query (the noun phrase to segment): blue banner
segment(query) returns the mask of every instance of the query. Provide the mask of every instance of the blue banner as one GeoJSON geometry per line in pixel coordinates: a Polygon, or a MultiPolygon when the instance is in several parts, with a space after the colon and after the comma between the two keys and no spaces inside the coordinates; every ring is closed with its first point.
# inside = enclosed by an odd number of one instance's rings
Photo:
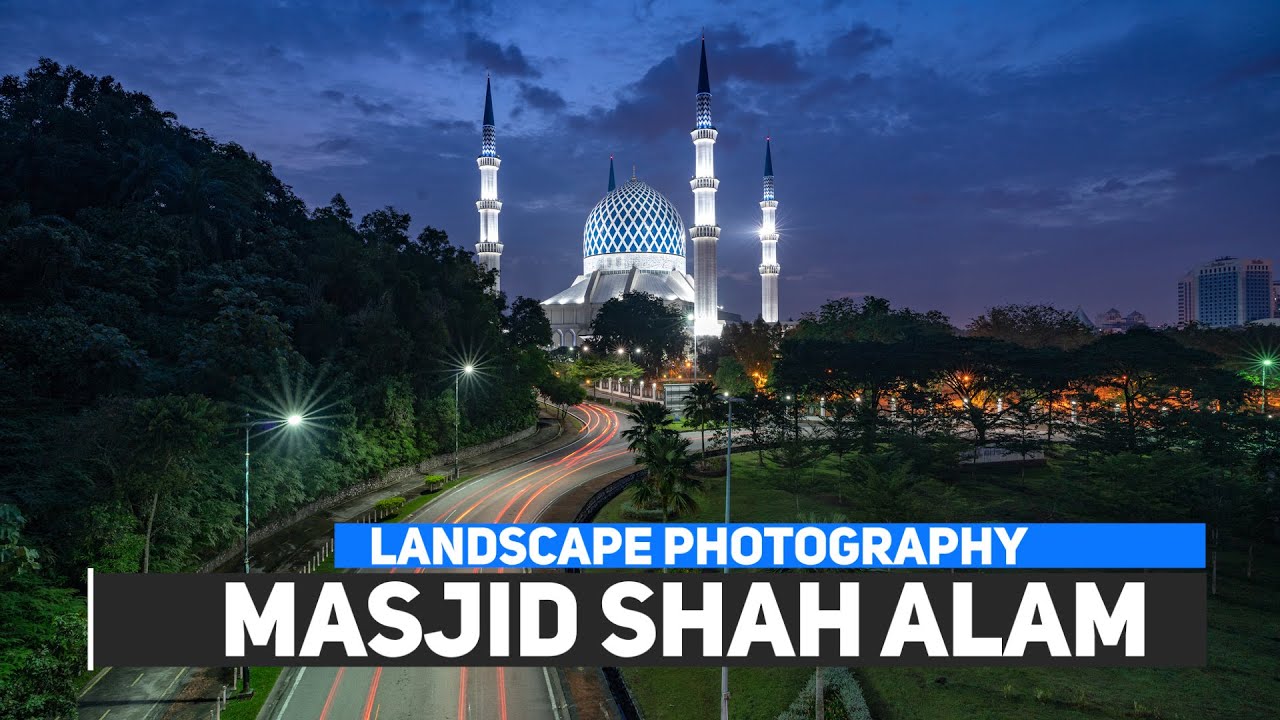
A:
{"type": "Polygon", "coordinates": [[[396,524],[336,524],[335,529],[335,566],[339,568],[611,568],[714,568],[747,569],[817,568],[837,569],[942,568],[965,569],[1203,569],[1205,565],[1205,525],[1197,523],[1173,524],[1110,523],[1050,524],[644,524],[396,524]]]}

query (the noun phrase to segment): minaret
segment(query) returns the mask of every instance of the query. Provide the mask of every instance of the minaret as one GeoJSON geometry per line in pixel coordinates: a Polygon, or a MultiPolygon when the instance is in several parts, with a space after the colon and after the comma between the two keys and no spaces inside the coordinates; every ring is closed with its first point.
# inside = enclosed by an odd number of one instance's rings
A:
{"type": "Polygon", "coordinates": [[[495,293],[500,291],[500,263],[503,246],[499,239],[498,218],[502,204],[498,199],[497,178],[500,162],[496,149],[494,117],[489,80],[487,76],[482,135],[482,148],[480,156],[476,160],[481,178],[480,199],[475,203],[480,216],[480,232],[476,250],[480,265],[486,269],[498,273],[493,289],[495,293]]]}
{"type": "Polygon", "coordinates": [[[611,154],[610,159],[609,173],[608,188],[608,192],[612,192],[616,189],[616,185],[614,167],[614,159],[611,154]]]}
{"type": "Polygon", "coordinates": [[[762,255],[762,262],[759,268],[762,284],[762,297],[761,316],[766,323],[778,323],[778,275],[780,271],[776,253],[778,237],[775,217],[777,205],[771,156],[771,140],[766,136],[766,148],[763,183],[763,196],[760,206],[762,210],[762,222],[760,232],[762,255]]]}
{"type": "Polygon", "coordinates": [[[696,98],[696,125],[691,134],[695,148],[695,175],[691,182],[695,202],[694,225],[689,232],[693,246],[695,298],[694,309],[694,331],[696,335],[719,335],[721,331],[718,312],[717,269],[716,251],[720,228],[716,225],[715,200],[718,182],[714,174],[714,146],[718,133],[712,123],[710,103],[711,97],[704,36],[702,40],[699,76],[696,98]]]}

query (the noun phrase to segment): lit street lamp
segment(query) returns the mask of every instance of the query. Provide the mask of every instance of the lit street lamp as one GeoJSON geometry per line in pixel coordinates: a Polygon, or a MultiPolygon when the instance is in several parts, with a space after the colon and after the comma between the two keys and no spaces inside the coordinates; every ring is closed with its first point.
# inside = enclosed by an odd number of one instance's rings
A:
{"type": "MultiPolygon", "coordinates": [[[[244,572],[248,575],[250,571],[249,550],[250,522],[250,497],[249,493],[250,475],[250,442],[252,427],[272,423],[274,429],[282,426],[290,428],[295,428],[303,424],[304,420],[301,414],[294,413],[281,420],[277,418],[267,418],[252,420],[249,413],[245,413],[245,437],[244,468],[245,472],[244,493],[244,554],[243,558],[244,572]]],[[[250,669],[248,665],[242,669],[243,686],[247,691],[250,687],[250,669]]]]}
{"type": "Polygon", "coordinates": [[[1270,366],[1274,364],[1274,358],[1268,357],[1263,357],[1259,362],[1261,369],[1262,393],[1262,399],[1261,412],[1266,413],[1267,407],[1267,371],[1270,366]]]}
{"type": "MultiPolygon", "coordinates": [[[[731,461],[732,437],[733,428],[732,421],[732,409],[734,404],[743,402],[743,399],[731,397],[726,393],[726,402],[728,407],[726,449],[725,517],[726,527],[730,522],[731,461]]],[[[721,709],[721,720],[728,720],[729,701],[730,697],[728,686],[728,666],[722,666],[721,679],[722,704],[721,709]]],[[[727,574],[728,568],[727,563],[722,572],[727,574]]]]}
{"type": "Polygon", "coordinates": [[[454,434],[455,446],[453,457],[453,476],[456,481],[459,476],[459,461],[458,457],[459,447],[460,421],[461,408],[459,402],[459,383],[460,379],[464,374],[468,376],[474,373],[474,366],[471,364],[466,364],[455,375],[455,430],[454,434]]]}

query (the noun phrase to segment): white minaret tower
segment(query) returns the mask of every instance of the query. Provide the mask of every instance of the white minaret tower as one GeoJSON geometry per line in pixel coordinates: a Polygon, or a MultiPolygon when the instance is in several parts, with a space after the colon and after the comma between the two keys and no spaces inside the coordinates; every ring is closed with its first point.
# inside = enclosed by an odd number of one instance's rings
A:
{"type": "Polygon", "coordinates": [[[486,92],[482,134],[482,150],[477,162],[481,178],[480,199],[475,203],[480,216],[479,240],[476,247],[479,264],[485,268],[498,274],[495,280],[494,292],[500,292],[500,263],[503,246],[499,238],[498,218],[503,204],[498,200],[497,177],[501,161],[496,152],[495,129],[489,78],[486,78],[486,92]]]}
{"type": "Polygon", "coordinates": [[[775,198],[774,180],[771,156],[771,140],[766,136],[766,150],[763,183],[763,196],[760,206],[762,210],[762,222],[760,232],[762,255],[762,262],[759,268],[762,284],[762,296],[761,316],[766,323],[778,323],[778,278],[780,267],[777,262],[776,248],[779,236],[776,230],[776,209],[778,204],[775,198]]]}
{"type": "Polygon", "coordinates": [[[715,203],[718,182],[714,174],[714,146],[718,133],[712,123],[710,105],[711,96],[707,67],[704,36],[702,41],[698,87],[696,97],[696,125],[691,134],[695,148],[695,175],[691,182],[695,202],[694,225],[689,231],[694,253],[694,331],[696,335],[719,335],[721,331],[718,309],[717,274],[717,245],[720,229],[716,224],[715,203]]]}

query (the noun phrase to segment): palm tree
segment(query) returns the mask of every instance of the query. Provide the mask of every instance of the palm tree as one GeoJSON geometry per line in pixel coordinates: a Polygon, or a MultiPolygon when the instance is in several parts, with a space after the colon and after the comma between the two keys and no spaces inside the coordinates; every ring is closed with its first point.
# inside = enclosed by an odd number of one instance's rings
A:
{"type": "Polygon", "coordinates": [[[629,450],[636,451],[645,445],[653,435],[673,422],[673,418],[663,404],[655,402],[643,402],[638,404],[628,413],[627,417],[634,425],[621,433],[627,439],[629,450]]]}
{"type": "Polygon", "coordinates": [[[686,418],[698,424],[701,436],[701,442],[700,449],[705,451],[705,426],[714,420],[718,402],[717,389],[713,383],[706,381],[701,381],[692,385],[685,400],[684,411],[686,418]]]}
{"type": "Polygon", "coordinates": [[[648,471],[645,479],[633,486],[632,497],[638,507],[655,507],[661,510],[663,523],[667,522],[671,515],[680,515],[696,511],[697,503],[692,493],[701,488],[700,481],[690,475],[693,460],[687,455],[691,442],[670,430],[660,430],[649,438],[648,442],[641,446],[638,453],[641,463],[645,465],[648,471]]]}

